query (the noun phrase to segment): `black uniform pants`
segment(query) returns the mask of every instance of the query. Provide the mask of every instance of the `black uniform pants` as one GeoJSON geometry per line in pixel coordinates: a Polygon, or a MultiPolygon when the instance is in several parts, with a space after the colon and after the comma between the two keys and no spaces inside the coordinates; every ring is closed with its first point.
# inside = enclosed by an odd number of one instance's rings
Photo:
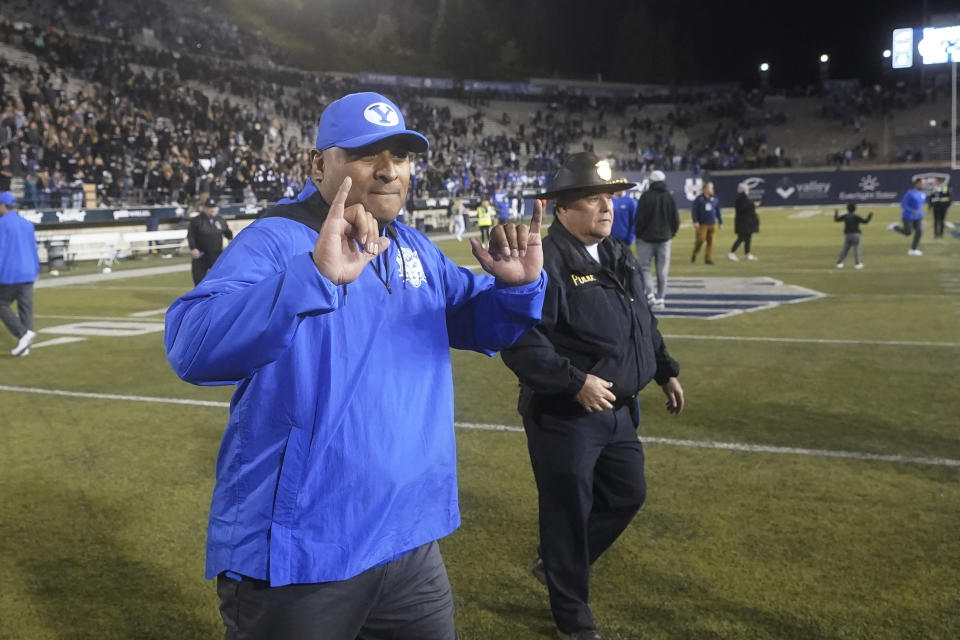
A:
{"type": "Polygon", "coordinates": [[[949,207],[949,203],[936,203],[933,205],[934,225],[934,236],[937,238],[942,238],[944,230],[946,214],[949,207]]]}
{"type": "Polygon", "coordinates": [[[626,528],[645,500],[646,490],[643,449],[636,433],[636,424],[628,407],[577,417],[565,417],[528,411],[524,418],[530,456],[539,494],[540,553],[546,573],[552,613],[558,628],[565,633],[596,627],[588,604],[590,567],[626,528]]]}
{"type": "Polygon", "coordinates": [[[191,269],[194,285],[198,285],[203,279],[212,267],[219,254],[204,253],[198,258],[191,259],[191,269]]]}

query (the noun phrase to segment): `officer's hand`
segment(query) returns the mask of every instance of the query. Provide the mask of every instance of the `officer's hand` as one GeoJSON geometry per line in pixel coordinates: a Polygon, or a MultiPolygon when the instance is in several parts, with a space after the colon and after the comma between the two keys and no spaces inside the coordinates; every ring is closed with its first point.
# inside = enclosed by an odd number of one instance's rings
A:
{"type": "Polygon", "coordinates": [[[665,383],[661,387],[667,398],[666,404],[666,408],[668,412],[675,415],[680,413],[684,405],[684,396],[682,388],[676,377],[672,377],[665,383]]]}
{"type": "Polygon", "coordinates": [[[492,229],[490,237],[490,247],[487,251],[475,237],[470,239],[474,255],[485,271],[497,278],[500,282],[509,286],[519,286],[536,281],[540,276],[543,266],[543,258],[540,231],[542,216],[542,203],[536,199],[533,215],[529,229],[523,224],[508,223],[499,225],[492,229]]]}
{"type": "Polygon", "coordinates": [[[612,404],[616,399],[616,396],[609,390],[614,384],[591,374],[587,374],[585,382],[583,386],[576,396],[577,401],[589,412],[597,411],[601,411],[614,408],[612,404]]]}
{"type": "Polygon", "coordinates": [[[390,246],[390,240],[380,236],[376,219],[359,204],[344,208],[345,201],[353,182],[349,176],[344,179],[330,207],[328,215],[321,228],[313,253],[313,260],[319,272],[334,284],[350,283],[358,278],[367,264],[390,246]]]}
{"type": "Polygon", "coordinates": [[[200,257],[200,253],[199,249],[192,249],[191,252],[191,256],[194,258],[198,258],[200,257]]]}
{"type": "Polygon", "coordinates": [[[699,223],[695,222],[694,225],[695,229],[699,229],[700,225],[699,223]]]}

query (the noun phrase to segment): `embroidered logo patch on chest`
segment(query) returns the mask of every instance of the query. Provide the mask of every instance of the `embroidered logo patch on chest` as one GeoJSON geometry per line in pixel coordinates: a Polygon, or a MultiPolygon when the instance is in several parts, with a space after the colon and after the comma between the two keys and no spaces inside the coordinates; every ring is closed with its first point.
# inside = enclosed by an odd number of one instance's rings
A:
{"type": "Polygon", "coordinates": [[[426,282],[426,275],[421,262],[417,251],[401,247],[398,251],[396,256],[396,260],[401,276],[411,285],[418,288],[426,282]]]}

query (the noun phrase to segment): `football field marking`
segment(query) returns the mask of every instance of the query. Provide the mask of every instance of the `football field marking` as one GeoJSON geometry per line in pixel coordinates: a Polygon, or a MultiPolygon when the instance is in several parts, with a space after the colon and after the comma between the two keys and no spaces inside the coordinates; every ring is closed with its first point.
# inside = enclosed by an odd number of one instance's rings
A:
{"type": "Polygon", "coordinates": [[[953,348],[960,347],[960,342],[912,341],[855,340],[851,339],[792,338],[736,336],[682,334],[663,334],[663,338],[682,340],[686,339],[691,340],[749,341],[758,342],[814,344],[863,345],[902,346],[951,347],[953,348]]]}
{"type": "MultiPolygon", "coordinates": [[[[650,444],[754,453],[760,453],[860,460],[899,463],[908,463],[932,466],[960,467],[960,460],[947,458],[938,458],[902,455],[880,454],[852,451],[816,449],[710,441],[676,439],[642,435],[641,440],[645,443],[650,444]]],[[[229,402],[147,396],[97,393],[28,387],[0,385],[0,392],[51,395],[65,397],[182,405],[221,408],[229,408],[229,402]]],[[[522,427],[508,425],[465,422],[454,422],[455,427],[466,429],[520,433],[524,431],[522,427]]]]}

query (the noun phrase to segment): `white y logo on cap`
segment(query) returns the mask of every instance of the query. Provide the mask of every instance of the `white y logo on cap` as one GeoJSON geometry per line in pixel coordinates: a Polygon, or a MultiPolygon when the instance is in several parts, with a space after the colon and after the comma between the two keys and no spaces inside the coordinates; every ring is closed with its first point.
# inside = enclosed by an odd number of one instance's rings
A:
{"type": "Polygon", "coordinates": [[[385,127],[396,126],[399,122],[399,115],[393,107],[383,102],[377,102],[366,107],[363,114],[365,119],[370,123],[385,127]]]}
{"type": "Polygon", "coordinates": [[[610,181],[612,177],[612,170],[610,165],[607,160],[602,160],[597,162],[595,166],[597,171],[598,176],[605,181],[610,181]]]}

